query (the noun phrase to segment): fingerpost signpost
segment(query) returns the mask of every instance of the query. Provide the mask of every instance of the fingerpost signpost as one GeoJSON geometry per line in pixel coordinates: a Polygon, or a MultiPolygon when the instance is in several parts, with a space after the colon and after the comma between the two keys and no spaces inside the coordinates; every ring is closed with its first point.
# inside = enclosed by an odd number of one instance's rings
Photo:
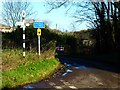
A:
{"type": "Polygon", "coordinates": [[[23,29],[23,57],[25,57],[25,30],[26,26],[29,26],[29,23],[25,23],[25,19],[26,13],[23,9],[22,14],[22,22],[16,22],[16,23],[17,26],[21,26],[23,29]]]}
{"type": "Polygon", "coordinates": [[[23,25],[23,57],[25,57],[25,26],[26,28],[25,23],[25,19],[26,13],[23,9],[22,14],[22,20],[24,24],[23,25]]]}

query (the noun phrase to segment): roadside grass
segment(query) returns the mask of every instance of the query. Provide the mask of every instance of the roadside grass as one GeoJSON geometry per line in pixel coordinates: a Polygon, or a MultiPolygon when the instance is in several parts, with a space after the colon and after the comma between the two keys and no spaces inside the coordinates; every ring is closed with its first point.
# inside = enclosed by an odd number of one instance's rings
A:
{"type": "Polygon", "coordinates": [[[24,59],[22,56],[22,50],[20,49],[13,50],[9,49],[4,49],[2,53],[2,67],[3,67],[1,72],[2,74],[2,85],[0,85],[1,88],[6,88],[15,87],[23,85],[30,83],[33,83],[49,77],[49,76],[54,73],[53,72],[61,66],[60,62],[57,59],[53,58],[43,58],[45,59],[40,58],[34,53],[26,52],[26,56],[24,59]]]}
{"type": "Polygon", "coordinates": [[[39,58],[38,54],[28,51],[26,51],[26,55],[25,58],[23,58],[22,53],[22,49],[3,49],[2,52],[2,71],[13,69],[17,68],[22,65],[26,65],[33,62],[40,61],[41,61],[46,58],[46,59],[50,58],[54,58],[54,55],[52,50],[45,51],[43,54],[42,52],[39,58]]]}

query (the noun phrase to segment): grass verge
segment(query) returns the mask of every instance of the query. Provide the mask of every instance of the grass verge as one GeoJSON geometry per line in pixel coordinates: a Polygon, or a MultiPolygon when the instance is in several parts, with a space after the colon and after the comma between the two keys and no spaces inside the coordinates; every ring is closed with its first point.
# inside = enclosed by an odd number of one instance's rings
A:
{"type": "Polygon", "coordinates": [[[14,87],[19,86],[17,85],[22,85],[33,82],[36,82],[45,78],[51,74],[56,68],[58,68],[60,63],[55,59],[46,59],[42,61],[38,61],[34,63],[31,63],[25,66],[21,66],[21,67],[15,69],[4,71],[2,73],[2,88],[7,87],[7,88],[14,87]]]}
{"type": "Polygon", "coordinates": [[[2,84],[0,86],[2,88],[10,88],[19,86],[24,85],[29,83],[33,83],[44,79],[49,77],[50,75],[54,73],[54,71],[60,67],[61,66],[60,62],[56,59],[55,58],[47,59],[41,59],[34,56],[36,55],[30,56],[28,55],[30,54],[26,54],[26,58],[24,59],[20,56],[23,56],[19,53],[22,52],[18,50],[16,51],[5,50],[3,54],[4,56],[3,55],[3,60],[5,60],[2,64],[6,66],[7,64],[7,66],[11,64],[10,68],[5,68],[0,72],[2,75],[2,84]],[[34,60],[32,59],[35,58],[34,60]],[[8,55],[9,54],[11,55],[8,55]],[[15,65],[16,64],[18,65],[15,65]],[[12,68],[13,67],[15,68],[12,68]]]}

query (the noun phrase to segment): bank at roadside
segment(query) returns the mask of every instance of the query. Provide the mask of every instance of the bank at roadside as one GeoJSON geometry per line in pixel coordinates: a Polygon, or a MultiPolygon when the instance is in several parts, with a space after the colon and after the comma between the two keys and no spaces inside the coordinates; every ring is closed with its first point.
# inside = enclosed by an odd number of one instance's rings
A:
{"type": "Polygon", "coordinates": [[[5,49],[7,50],[3,50],[2,57],[2,67],[3,65],[2,69],[1,74],[2,72],[2,85],[1,83],[0,87],[4,89],[5,88],[12,88],[20,86],[31,83],[34,83],[50,77],[50,76],[54,74],[54,72],[61,68],[62,64],[58,61],[60,60],[53,58],[55,57],[47,58],[42,58],[38,57],[38,55],[34,53],[28,52],[26,52],[26,56],[24,59],[22,56],[22,50],[20,49],[12,50],[14,49],[5,49]]]}

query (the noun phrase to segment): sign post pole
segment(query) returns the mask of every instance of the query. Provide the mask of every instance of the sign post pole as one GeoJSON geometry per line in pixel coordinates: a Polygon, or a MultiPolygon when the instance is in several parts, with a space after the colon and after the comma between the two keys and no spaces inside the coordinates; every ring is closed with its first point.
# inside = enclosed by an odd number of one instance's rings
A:
{"type": "Polygon", "coordinates": [[[23,27],[23,57],[25,57],[25,24],[23,27]]]}
{"type": "Polygon", "coordinates": [[[40,57],[40,39],[41,33],[41,29],[38,28],[37,30],[38,40],[38,54],[40,57]]]}
{"type": "Polygon", "coordinates": [[[23,57],[25,57],[25,26],[26,28],[25,23],[25,19],[26,13],[23,9],[22,13],[22,17],[23,27],[23,57]]]}
{"type": "Polygon", "coordinates": [[[40,57],[40,36],[38,36],[38,51],[40,57]]]}

